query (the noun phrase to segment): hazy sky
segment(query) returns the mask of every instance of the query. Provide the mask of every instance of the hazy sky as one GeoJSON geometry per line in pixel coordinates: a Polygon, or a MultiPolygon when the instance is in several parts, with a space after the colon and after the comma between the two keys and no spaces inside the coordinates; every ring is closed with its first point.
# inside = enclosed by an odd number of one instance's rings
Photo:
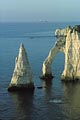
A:
{"type": "Polygon", "coordinates": [[[0,0],[0,21],[7,21],[7,22],[9,21],[14,22],[12,21],[17,21],[21,22],[26,21],[24,22],[29,21],[37,21],[41,20],[58,21],[80,21],[80,0],[0,0]]]}

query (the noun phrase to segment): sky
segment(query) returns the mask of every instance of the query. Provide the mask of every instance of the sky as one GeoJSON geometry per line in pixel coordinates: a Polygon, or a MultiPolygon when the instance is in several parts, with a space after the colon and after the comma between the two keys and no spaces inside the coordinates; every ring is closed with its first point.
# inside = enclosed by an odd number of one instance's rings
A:
{"type": "Polygon", "coordinates": [[[76,21],[80,21],[80,0],[0,0],[0,22],[30,22],[47,21],[45,20],[56,22],[61,22],[70,21],[68,22],[76,21]]]}

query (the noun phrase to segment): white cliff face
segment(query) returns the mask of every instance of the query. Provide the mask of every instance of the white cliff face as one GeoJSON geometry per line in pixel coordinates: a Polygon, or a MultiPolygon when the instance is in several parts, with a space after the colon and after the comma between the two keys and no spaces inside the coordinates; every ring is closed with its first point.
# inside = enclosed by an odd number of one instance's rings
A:
{"type": "MultiPolygon", "coordinates": [[[[61,36],[60,38],[60,34],[62,37],[62,32],[63,34],[62,30],[58,32],[60,32],[61,33],[56,33],[56,36],[58,36],[58,39],[54,46],[50,51],[48,56],[43,63],[42,70],[42,75],[45,79],[47,75],[50,76],[50,75],[52,76],[51,64],[52,64],[54,58],[58,51],[59,52],[64,52],[65,56],[65,63],[63,72],[61,77],[63,81],[64,80],[68,81],[71,80],[75,80],[80,79],[80,34],[76,31],[70,27],[68,27],[67,26],[66,38],[64,34],[62,38],[61,36]]],[[[66,30],[64,29],[63,29],[65,33],[66,30]]]]}
{"type": "Polygon", "coordinates": [[[10,85],[8,89],[11,90],[9,89],[13,88],[15,89],[16,88],[14,87],[19,88],[17,87],[22,88],[22,87],[25,88],[23,87],[28,88],[29,87],[34,88],[33,77],[31,69],[29,63],[26,51],[23,44],[21,44],[19,51],[18,57],[16,59],[15,67],[11,81],[10,85]]]}
{"type": "Polygon", "coordinates": [[[74,30],[73,31],[71,34],[70,30],[67,35],[66,40],[65,53],[64,51],[65,55],[65,65],[64,70],[62,75],[62,79],[67,79],[65,80],[69,79],[67,80],[73,80],[80,79],[80,38],[78,37],[80,37],[78,32],[74,30]]]}

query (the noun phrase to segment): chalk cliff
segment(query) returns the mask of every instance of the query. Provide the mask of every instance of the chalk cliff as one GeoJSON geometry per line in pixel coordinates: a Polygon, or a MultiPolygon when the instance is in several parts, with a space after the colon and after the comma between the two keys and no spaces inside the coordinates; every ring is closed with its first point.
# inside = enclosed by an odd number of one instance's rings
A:
{"type": "Polygon", "coordinates": [[[65,62],[64,69],[62,74],[61,79],[67,81],[74,81],[80,79],[80,32],[79,34],[80,30],[80,26],[76,26],[72,28],[69,26],[69,27],[64,28],[66,29],[57,29],[55,32],[55,34],[57,38],[57,40],[55,44],[51,50],[50,51],[48,56],[43,63],[42,70],[42,78],[52,78],[52,72],[51,65],[55,56],[58,52],[63,52],[65,55],[65,62]]]}
{"type": "Polygon", "coordinates": [[[62,29],[58,28],[60,29],[56,29],[55,34],[56,37],[62,37],[60,36],[64,37],[65,36],[66,37],[69,30],[70,28],[72,30],[71,26],[67,26],[66,28],[62,29]]]}
{"type": "Polygon", "coordinates": [[[8,91],[25,90],[28,89],[26,90],[30,89],[34,89],[34,85],[32,72],[30,67],[27,55],[26,51],[23,44],[21,44],[19,49],[19,53],[17,58],[16,59],[15,67],[12,78],[10,84],[8,88],[8,91]]]}

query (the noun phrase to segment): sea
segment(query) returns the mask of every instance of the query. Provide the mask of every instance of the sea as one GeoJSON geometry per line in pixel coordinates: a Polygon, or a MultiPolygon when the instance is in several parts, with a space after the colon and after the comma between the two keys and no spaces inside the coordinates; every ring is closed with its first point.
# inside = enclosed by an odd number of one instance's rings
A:
{"type": "Polygon", "coordinates": [[[61,75],[63,71],[64,67],[65,61],[64,62],[65,57],[63,53],[57,53],[55,57],[52,64],[52,70],[54,78],[51,80],[41,80],[40,77],[42,73],[42,66],[43,62],[48,55],[48,54],[50,50],[54,45],[57,40],[58,39],[54,37],[54,33],[57,28],[65,28],[65,27],[70,25],[72,26],[80,24],[79,22],[28,22],[26,23],[0,23],[0,120],[80,120],[80,83],[74,83],[76,84],[70,83],[62,83],[61,80],[61,75]],[[18,54],[20,45],[22,43],[23,43],[25,47],[28,57],[31,68],[33,73],[35,89],[33,93],[29,93],[28,91],[22,92],[8,92],[8,90],[7,89],[10,83],[14,69],[15,65],[15,59],[18,54]]]}

